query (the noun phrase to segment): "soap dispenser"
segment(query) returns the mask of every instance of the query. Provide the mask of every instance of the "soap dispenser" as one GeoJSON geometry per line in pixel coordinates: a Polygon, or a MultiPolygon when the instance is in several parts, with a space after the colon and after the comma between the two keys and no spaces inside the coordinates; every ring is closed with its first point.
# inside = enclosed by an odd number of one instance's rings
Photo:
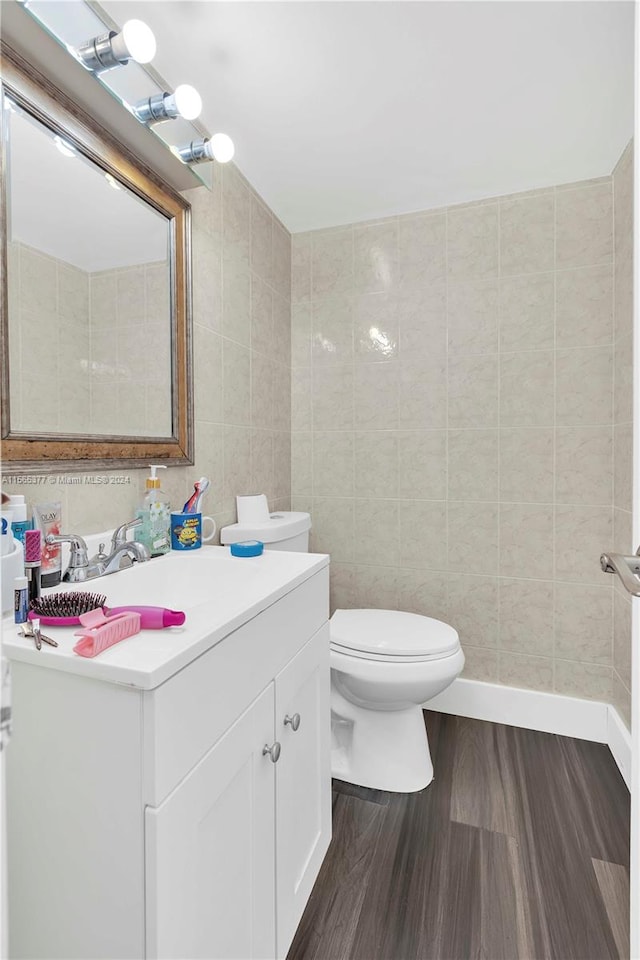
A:
{"type": "Polygon", "coordinates": [[[142,522],[140,527],[136,529],[136,539],[147,547],[152,557],[167,553],[170,549],[170,506],[169,499],[160,488],[160,481],[156,474],[157,469],[167,469],[164,465],[150,464],[151,475],[146,479],[147,492],[140,507],[137,512],[137,516],[142,522]]]}

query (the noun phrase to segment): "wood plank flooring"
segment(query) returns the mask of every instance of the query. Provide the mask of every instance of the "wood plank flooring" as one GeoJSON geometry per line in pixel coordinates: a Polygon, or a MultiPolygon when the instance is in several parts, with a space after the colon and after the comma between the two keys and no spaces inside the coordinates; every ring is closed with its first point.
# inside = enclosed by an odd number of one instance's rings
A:
{"type": "Polygon", "coordinates": [[[334,781],[332,843],[286,960],[547,960],[622,960],[628,956],[629,795],[607,747],[558,736],[429,712],[425,714],[436,778],[423,792],[412,794],[384,793],[334,781]]]}

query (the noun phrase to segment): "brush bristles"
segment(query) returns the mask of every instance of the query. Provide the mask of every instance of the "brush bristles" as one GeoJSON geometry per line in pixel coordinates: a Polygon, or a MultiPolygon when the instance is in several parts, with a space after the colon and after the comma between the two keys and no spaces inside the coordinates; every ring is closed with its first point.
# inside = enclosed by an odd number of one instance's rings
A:
{"type": "Polygon", "coordinates": [[[74,591],[43,596],[31,601],[30,608],[41,617],[60,618],[77,617],[84,613],[103,607],[106,602],[106,595],[79,591],[74,591]]]}

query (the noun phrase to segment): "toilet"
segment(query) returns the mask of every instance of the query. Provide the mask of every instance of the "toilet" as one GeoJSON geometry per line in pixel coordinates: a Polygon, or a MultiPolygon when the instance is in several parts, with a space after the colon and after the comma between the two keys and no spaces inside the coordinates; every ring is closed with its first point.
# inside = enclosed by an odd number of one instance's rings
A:
{"type": "MultiPolygon", "coordinates": [[[[421,791],[434,777],[422,705],[448,687],[461,672],[465,661],[457,633],[453,627],[434,618],[401,611],[376,609],[337,609],[330,620],[332,777],[365,787],[403,793],[421,791]]],[[[220,535],[223,544],[255,539],[264,541],[265,548],[307,552],[311,519],[307,512],[277,512],[222,528],[220,535]]]]}

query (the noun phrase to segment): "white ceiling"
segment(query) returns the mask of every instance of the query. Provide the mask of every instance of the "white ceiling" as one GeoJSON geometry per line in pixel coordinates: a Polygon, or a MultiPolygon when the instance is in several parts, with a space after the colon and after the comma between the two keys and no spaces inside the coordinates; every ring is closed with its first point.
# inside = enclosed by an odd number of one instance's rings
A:
{"type": "Polygon", "coordinates": [[[609,174],[633,131],[633,2],[598,2],[459,2],[455,0],[420,2],[216,2],[212,0],[106,0],[101,4],[119,24],[134,15],[146,20],[155,31],[159,46],[154,65],[172,85],[193,82],[204,98],[203,121],[212,132],[227,131],[235,140],[237,165],[292,232],[401,213],[609,174]]]}

